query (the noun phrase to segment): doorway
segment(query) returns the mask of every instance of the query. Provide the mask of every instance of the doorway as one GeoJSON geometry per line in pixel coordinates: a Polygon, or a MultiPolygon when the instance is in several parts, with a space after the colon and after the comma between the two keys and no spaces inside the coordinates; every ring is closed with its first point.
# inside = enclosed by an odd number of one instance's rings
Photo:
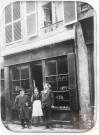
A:
{"type": "Polygon", "coordinates": [[[43,81],[42,68],[42,62],[36,62],[38,63],[33,63],[31,66],[32,79],[33,87],[33,88],[37,87],[39,92],[41,92],[43,89],[43,81]]]}

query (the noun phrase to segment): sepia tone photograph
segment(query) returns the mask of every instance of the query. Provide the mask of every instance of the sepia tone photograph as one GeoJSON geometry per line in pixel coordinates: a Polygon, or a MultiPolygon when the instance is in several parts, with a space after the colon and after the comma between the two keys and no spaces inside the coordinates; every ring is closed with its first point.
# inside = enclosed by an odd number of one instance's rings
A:
{"type": "Polygon", "coordinates": [[[80,133],[91,130],[95,125],[96,121],[96,117],[95,112],[96,108],[95,103],[96,99],[95,94],[95,72],[96,68],[95,63],[96,56],[95,51],[96,46],[95,42],[95,26],[96,24],[95,19],[96,17],[94,8],[89,4],[85,2],[79,1],[13,1],[5,1],[3,10],[1,15],[0,28],[0,76],[1,98],[1,120],[3,124],[8,130],[16,132],[24,133],[28,133],[32,132],[39,133],[43,132],[46,133],[55,133],[60,132],[71,133],[73,132],[80,133]]]}

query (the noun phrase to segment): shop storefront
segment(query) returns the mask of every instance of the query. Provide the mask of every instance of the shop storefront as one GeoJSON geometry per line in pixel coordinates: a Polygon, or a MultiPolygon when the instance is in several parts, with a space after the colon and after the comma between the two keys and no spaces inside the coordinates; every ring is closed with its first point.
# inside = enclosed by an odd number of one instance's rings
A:
{"type": "Polygon", "coordinates": [[[10,99],[11,108],[11,112],[12,120],[18,120],[17,108],[15,104],[15,98],[19,93],[19,88],[22,87],[25,89],[25,94],[28,94],[30,98],[33,93],[34,87],[37,86],[40,93],[42,91],[44,82],[47,82],[51,84],[54,96],[54,107],[52,111],[53,122],[72,122],[73,120],[73,112],[78,109],[77,91],[76,68],[76,64],[74,50],[74,40],[70,40],[68,41],[63,42],[55,44],[54,44],[26,52],[25,52],[11,56],[9,56],[5,57],[5,66],[9,68],[9,76],[10,80],[9,83],[10,91],[9,89],[10,96],[9,101],[10,99]]]}

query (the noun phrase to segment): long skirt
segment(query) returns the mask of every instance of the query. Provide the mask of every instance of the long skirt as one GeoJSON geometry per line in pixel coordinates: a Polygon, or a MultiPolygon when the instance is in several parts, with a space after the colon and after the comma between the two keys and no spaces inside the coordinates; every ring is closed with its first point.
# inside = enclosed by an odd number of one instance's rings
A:
{"type": "Polygon", "coordinates": [[[32,117],[43,116],[43,113],[41,105],[41,101],[39,100],[35,100],[33,104],[32,117]]]}
{"type": "Polygon", "coordinates": [[[32,117],[32,124],[35,125],[33,124],[37,125],[42,123],[42,119],[43,113],[41,105],[41,101],[39,100],[35,100],[33,104],[32,117]]]}

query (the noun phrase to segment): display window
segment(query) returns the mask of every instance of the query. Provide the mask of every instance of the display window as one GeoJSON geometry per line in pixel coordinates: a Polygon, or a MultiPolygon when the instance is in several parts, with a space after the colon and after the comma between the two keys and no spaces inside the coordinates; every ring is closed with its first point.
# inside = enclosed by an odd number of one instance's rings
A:
{"type": "Polygon", "coordinates": [[[72,54],[67,54],[67,55],[55,58],[49,59],[45,61],[45,81],[51,85],[51,89],[53,90],[54,98],[54,108],[52,109],[68,110],[72,109],[76,109],[78,108],[77,95],[76,74],[76,69],[75,58],[75,54],[71,53],[72,54]]]}
{"type": "Polygon", "coordinates": [[[11,81],[12,89],[12,93],[19,93],[19,90],[21,87],[24,88],[26,93],[29,91],[30,91],[29,75],[29,66],[27,65],[23,66],[13,66],[11,69],[11,81]]]}

